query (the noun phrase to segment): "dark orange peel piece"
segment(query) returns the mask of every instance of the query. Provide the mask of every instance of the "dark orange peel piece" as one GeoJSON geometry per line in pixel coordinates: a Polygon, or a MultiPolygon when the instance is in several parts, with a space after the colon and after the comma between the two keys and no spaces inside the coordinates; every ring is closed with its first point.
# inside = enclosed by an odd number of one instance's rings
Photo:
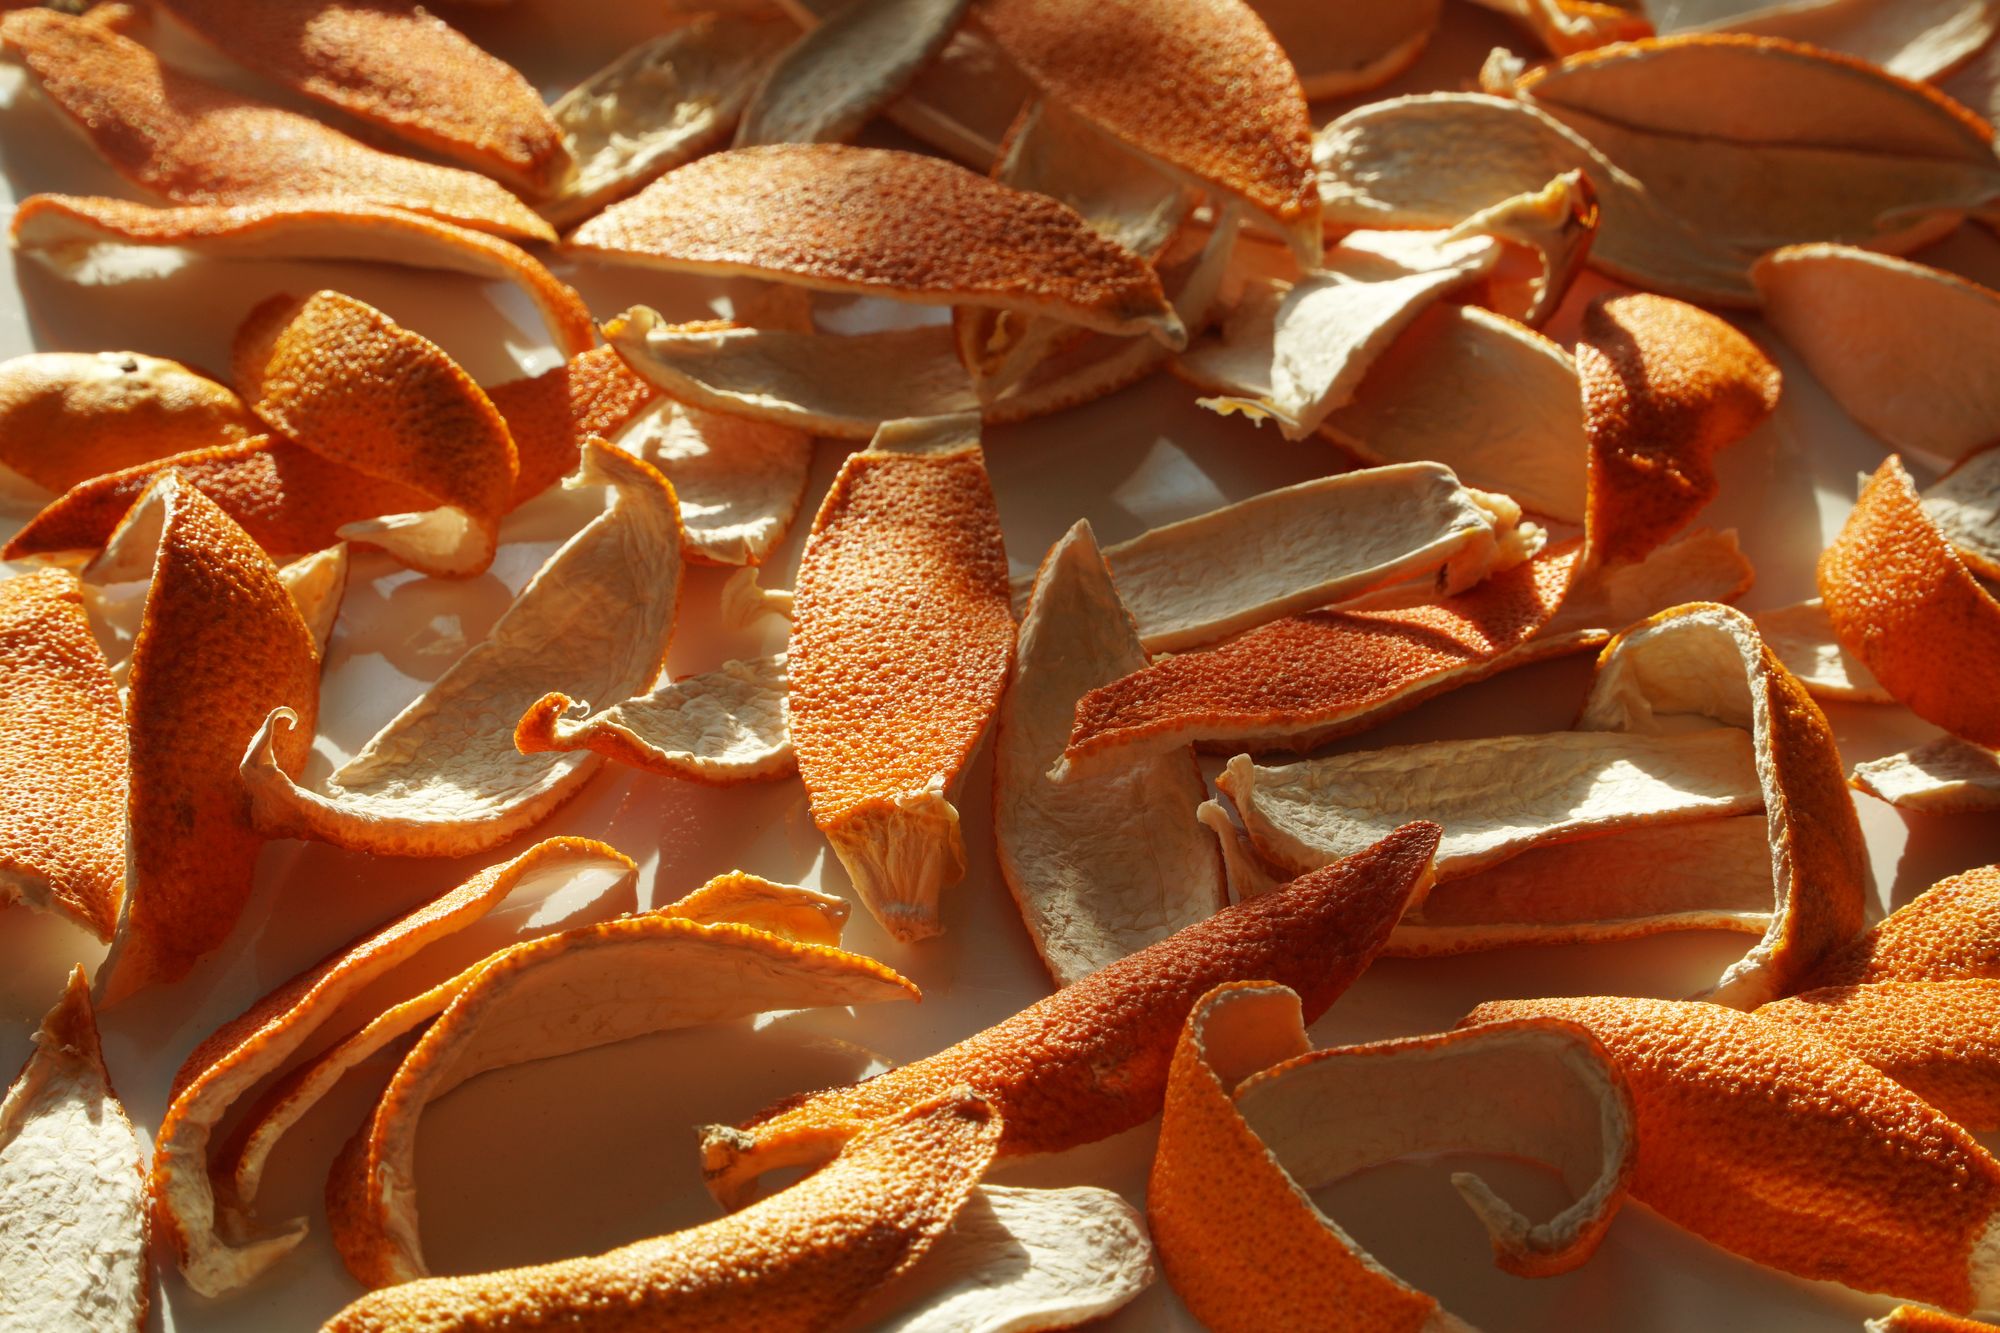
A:
{"type": "Polygon", "coordinates": [[[0,363],[0,464],[58,493],[93,477],[182,452],[242,441],[264,429],[231,389],[179,363],[134,352],[36,353],[0,363]]]}

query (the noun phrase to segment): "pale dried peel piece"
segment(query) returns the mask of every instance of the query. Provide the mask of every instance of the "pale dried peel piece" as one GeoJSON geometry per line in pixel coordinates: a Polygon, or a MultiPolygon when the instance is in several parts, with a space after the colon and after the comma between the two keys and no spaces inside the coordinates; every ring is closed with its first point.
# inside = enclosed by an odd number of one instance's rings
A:
{"type": "MultiPolygon", "coordinates": [[[[35,353],[0,363],[0,464],[41,486],[60,492],[88,478],[184,451],[239,441],[261,432],[262,426],[232,390],[176,362],[133,352],[35,353]]],[[[16,224],[33,206],[32,200],[16,211],[16,224]]]]}
{"type": "Polygon", "coordinates": [[[97,584],[150,577],[141,625],[132,648],[126,706],[131,745],[124,890],[111,948],[96,978],[100,1003],[111,1004],[149,985],[176,981],[227,938],[249,896],[262,836],[255,828],[236,768],[262,717],[280,707],[303,719],[301,731],[274,744],[267,756],[273,774],[291,774],[304,764],[318,701],[319,663],[312,637],[271,561],[215,504],[169,472],[148,486],[84,576],[97,584]]]}
{"type": "Polygon", "coordinates": [[[103,941],[112,937],[122,890],[129,758],[125,715],[110,665],[89,624],[78,578],[68,570],[44,569],[0,580],[0,905],[16,903],[62,915],[103,941]]]}
{"type": "Polygon", "coordinates": [[[1471,0],[1476,4],[1517,21],[1549,51],[1560,56],[1586,51],[1611,43],[1647,37],[1652,34],[1652,26],[1645,17],[1619,5],[1583,0],[1471,0]]]}
{"type": "Polygon", "coordinates": [[[1210,799],[1202,802],[1196,809],[1197,819],[1214,834],[1223,858],[1230,902],[1240,902],[1266,894],[1282,886],[1285,881],[1261,862],[1245,836],[1221,801],[1210,799]]]}
{"type": "Polygon", "coordinates": [[[1050,1189],[981,1185],[921,1260],[868,1299],[851,1323],[876,1333],[1000,1333],[1086,1324],[1120,1309],[1154,1282],[1153,1250],[1138,1212],[1112,1191],[1091,1186],[1050,1189]]]}
{"type": "Polygon", "coordinates": [[[937,895],[964,875],[964,853],[952,794],[996,707],[1012,660],[1014,635],[1002,534],[978,441],[976,417],[887,424],[868,449],[848,457],[819,511],[799,567],[789,659],[789,722],[814,821],[830,842],[870,912],[900,940],[921,939],[941,932],[937,895]]]}
{"type": "Polygon", "coordinates": [[[1987,747],[2000,747],[2000,601],[1984,588],[1936,526],[1897,456],[1890,456],[1867,483],[1840,534],[1820,557],[1817,570],[1819,589],[1838,640],[1873,672],[1885,689],[1917,715],[1962,738],[1987,747]]]}
{"type": "Polygon", "coordinates": [[[1998,1326],[1975,1319],[1955,1316],[1938,1311],[1911,1305],[1899,1305],[1884,1316],[1867,1321],[1864,1327],[1867,1333],[1993,1333],[1998,1326]]]}
{"type": "Polygon", "coordinates": [[[1376,87],[1407,69],[1422,53],[1438,23],[1441,0],[1392,0],[1388,3],[1323,6],[1310,0],[1250,0],[1250,6],[1266,24],[1294,67],[1306,98],[1315,99],[1343,96],[1376,87]]]}
{"type": "Polygon", "coordinates": [[[0,1221],[0,1318],[9,1329],[69,1333],[138,1332],[146,1325],[150,1280],[143,1146],[118,1099],[105,1067],[83,967],[71,971],[64,994],[36,1031],[34,1052],[0,1104],[0,1190],[8,1201],[0,1221]]]}
{"type": "Polygon", "coordinates": [[[1543,189],[1508,199],[1469,216],[1453,230],[1456,235],[1484,234],[1534,252],[1540,269],[1515,295],[1501,273],[1489,276],[1486,303],[1536,328],[1551,318],[1585,265],[1600,217],[1595,191],[1586,172],[1572,169],[1552,179],[1543,189]]]}
{"type": "Polygon", "coordinates": [[[778,1103],[740,1127],[710,1126],[703,1131],[703,1168],[710,1191],[726,1206],[740,1206],[766,1171],[823,1162],[864,1127],[955,1086],[969,1084],[991,1097],[1003,1120],[1002,1155],[1060,1151],[1138,1126],[1160,1112],[1174,1045],[1187,1013],[1204,993],[1225,982],[1266,977],[1299,991],[1306,1016],[1315,1021],[1365,969],[1410,901],[1427,887],[1439,828],[1422,822],[1407,826],[1362,854],[1302,877],[1283,889],[1219,912],[1070,985],[1007,1020],[942,1052],[856,1084],[778,1103]]]}
{"type": "Polygon", "coordinates": [[[1115,0],[1079,7],[1060,0],[977,0],[973,19],[1047,95],[1205,189],[1242,201],[1280,227],[1304,263],[1315,261],[1320,249],[1319,203],[1311,165],[1311,123],[1297,74],[1276,40],[1247,4],[1210,4],[1200,0],[1115,0]]]}
{"type": "Polygon", "coordinates": [[[1471,1171],[1454,1172],[1451,1181],[1488,1232],[1498,1267],[1520,1276],[1550,1276],[1579,1267],[1595,1251],[1621,1204],[1635,1154],[1633,1105],[1623,1079],[1594,1039],[1573,1024],[1543,1019],[1314,1051],[1304,1029],[1298,995],[1283,985],[1246,981],[1212,990],[1191,1012],[1177,1045],[1147,1197],[1147,1216],[1169,1282],[1203,1325],[1221,1331],[1310,1326],[1329,1330],[1466,1329],[1433,1299],[1393,1276],[1312,1203],[1307,1193],[1371,1166],[1415,1154],[1469,1152],[1535,1161],[1561,1176],[1569,1202],[1546,1220],[1532,1220],[1471,1171]]]}
{"type": "Polygon", "coordinates": [[[300,301],[278,296],[254,309],[239,332],[233,354],[236,380],[258,416],[274,430],[361,476],[421,494],[436,507],[348,523],[339,528],[341,538],[379,545],[410,567],[435,575],[468,576],[488,569],[497,545],[499,521],[511,505],[518,468],[512,437],[493,402],[443,350],[364,303],[329,290],[300,301]]]}
{"type": "Polygon", "coordinates": [[[2000,354],[2000,294],[1942,270],[1844,245],[1809,244],[1784,247],[1760,259],[1751,272],[1763,301],[1763,313],[1851,417],[1890,445],[1954,460],[1993,442],[2000,419],[2000,392],[1968,368],[2000,354]]]}
{"type": "Polygon", "coordinates": [[[597,1256],[471,1277],[428,1279],[365,1296],[329,1321],[324,1333],[387,1333],[415,1326],[528,1329],[573,1326],[580,1320],[629,1314],[631,1327],[657,1327],[666,1320],[689,1333],[723,1333],[751,1321],[775,1328],[817,1328],[836,1323],[864,1298],[917,1263],[961,1212],[993,1159],[1002,1125],[986,1102],[961,1087],[921,1102],[859,1137],[827,1170],[736,1215],[597,1256]]]}
{"type": "Polygon", "coordinates": [[[581,698],[628,698],[657,677],[673,627],[681,572],[679,525],[672,490],[649,465],[594,442],[571,486],[610,488],[609,507],[553,554],[488,634],[316,790],[304,786],[273,762],[275,747],[303,742],[311,728],[283,708],[270,714],[239,758],[256,825],[270,836],[308,837],[387,855],[463,855],[494,846],[535,823],[574,793],[597,767],[595,755],[522,755],[503,719],[517,718],[555,686],[581,698]]]}
{"type": "Polygon", "coordinates": [[[785,143],[836,142],[850,140],[875,113],[890,103],[946,44],[965,14],[971,0],[854,0],[809,29],[769,66],[741,117],[734,141],[735,147],[785,143]]]}
{"type": "Polygon", "coordinates": [[[1888,981],[1927,981],[2000,977],[2000,866],[1990,865],[1939,881],[1823,962],[1805,982],[1801,989],[1870,984],[1888,981]]]}
{"type": "Polygon", "coordinates": [[[1857,57],[1906,79],[1929,81],[1965,62],[2000,33],[2000,10],[1988,0],[1828,0],[1776,3],[1771,0],[1648,0],[1641,6],[1661,35],[1697,30],[1725,30],[1781,38],[1857,57]]]}
{"type": "Polygon", "coordinates": [[[976,304],[1051,316],[1111,334],[1147,334],[1172,347],[1184,345],[1185,333],[1148,263],[1095,232],[1072,210],[1055,200],[998,184],[946,162],[906,152],[823,143],[770,145],[715,154],[674,170],[632,198],[613,205],[577,229],[568,242],[570,252],[683,272],[764,278],[818,290],[855,293],[928,304],[976,304]]]}
{"type": "Polygon", "coordinates": [[[708,13],[637,45],[563,95],[549,109],[578,168],[539,209],[557,227],[568,227],[648,184],[658,176],[724,144],[769,63],[797,35],[792,25],[763,16],[708,13]]]}
{"type": "Polygon", "coordinates": [[[1212,841],[1193,815],[1207,789],[1190,749],[1154,756],[1096,780],[1056,786],[1046,776],[1068,737],[1076,700],[1086,690],[1145,665],[1147,656],[1086,521],[1079,521],[1044,557],[1022,625],[1013,668],[998,714],[993,791],[995,841],[1003,876],[1042,961],[1061,987],[1205,918],[1227,903],[1223,868],[1212,841]]]}
{"type": "Polygon", "coordinates": [[[765,616],[776,615],[789,621],[793,616],[794,596],[790,589],[767,589],[760,586],[758,567],[749,566],[738,570],[726,579],[719,600],[719,615],[725,627],[738,630],[749,629],[765,616]]]}
{"type": "Polygon", "coordinates": [[[801,944],[837,947],[852,910],[845,899],[799,886],[775,883],[739,870],[718,876],[660,911],[705,925],[735,923],[801,944]]]}
{"type": "MultiPolygon", "coordinates": [[[[114,254],[121,247],[168,247],[218,259],[359,260],[457,272],[516,286],[534,303],[559,350],[569,357],[588,351],[597,341],[594,321],[578,294],[532,256],[507,240],[408,210],[339,197],[295,198],[228,205],[157,207],[116,199],[46,194],[24,200],[10,223],[10,243],[66,279],[86,284],[113,284],[126,276],[114,254]]],[[[183,444],[170,453],[222,441],[212,438],[183,444]]]]}
{"type": "Polygon", "coordinates": [[[651,1033],[737,1019],[772,1010],[854,1005],[918,998],[918,987],[879,962],[834,948],[796,943],[737,924],[706,925],[674,916],[650,913],[565,932],[508,948],[488,959],[404,1057],[365,1127],[337,1161],[329,1185],[329,1215],[336,1243],[350,1272],[372,1287],[429,1276],[421,1248],[415,1167],[416,1143],[426,1106],[480,1074],[535,1060],[553,1058],[651,1033]]]}
{"type": "Polygon", "coordinates": [[[1988,447],[1965,457],[1923,493],[1923,504],[1939,531],[1969,568],[1984,578],[2000,580],[2000,448],[1988,447]]]}
{"type": "Polygon", "coordinates": [[[350,562],[347,544],[341,543],[279,567],[278,575],[297,608],[310,634],[318,659],[324,664],[328,642],[336,623],[348,580],[350,562]]]}
{"type": "Polygon", "coordinates": [[[1965,1130],[1907,1090],[1835,1046],[1798,1031],[1713,1003],[1599,997],[1482,1003],[1467,1017],[1467,1024],[1544,1017],[1581,1023],[1603,1044],[1629,1083],[1635,1107],[1638,1150],[1630,1196],[1713,1243],[1780,1271],[1963,1309],[1992,1307],[2000,1296],[1989,1240],[2000,1203],[2000,1164],[1965,1130]]]}
{"type": "Polygon", "coordinates": [[[2000,811],[2000,753],[1947,736],[1911,750],[1858,764],[1849,778],[1854,787],[1902,809],[1925,814],[1949,814],[2000,811]]]}
{"type": "Polygon", "coordinates": [[[114,170],[134,185],[180,204],[241,204],[330,196],[411,210],[478,230],[553,241],[554,231],[509,191],[479,175],[377,151],[311,118],[247,98],[166,67],[146,47],[99,24],[42,9],[14,12],[0,22],[0,41],[23,61],[41,89],[85,133],[114,170]]]}
{"type": "Polygon", "coordinates": [[[684,547],[690,560],[702,564],[753,565],[761,563],[785,536],[801,506],[812,460],[812,438],[806,432],[782,425],[722,414],[662,397],[635,415],[613,439],[615,446],[650,463],[673,484],[680,506],[684,547]]]}
{"type": "Polygon", "coordinates": [[[505,420],[516,447],[518,470],[513,501],[518,506],[575,471],[587,441],[594,436],[614,439],[635,416],[658,399],[658,390],[631,370],[613,347],[597,346],[538,376],[502,382],[488,390],[489,398],[505,420]]]}
{"type": "Polygon", "coordinates": [[[1889,703],[1894,699],[1859,659],[1839,643],[1822,599],[1813,598],[1803,602],[1753,614],[1758,631],[1777,658],[1816,698],[1865,703],[1889,703]]]}
{"type": "Polygon", "coordinates": [[[523,753],[592,751],[614,761],[656,773],[716,785],[782,777],[798,771],[787,722],[788,679],[785,653],[769,657],[725,663],[714,671],[661,682],[646,694],[598,708],[554,692],[532,706],[516,725],[514,740],[523,753]]]}
{"type": "Polygon", "coordinates": [[[154,1214],[161,1236],[173,1246],[184,1278],[197,1292],[214,1297],[240,1286],[295,1246],[306,1230],[302,1219],[275,1233],[259,1234],[239,1200],[215,1195],[208,1156],[211,1136],[229,1109],[266,1078],[279,1072],[348,1001],[437,942],[464,930],[505,902],[532,903],[573,882],[612,874],[625,881],[634,869],[629,859],[600,843],[573,837],[544,841],[336,951],[278,987],[206,1039],[186,1060],[174,1079],[172,1099],[156,1139],[150,1186],[154,1214]]]}

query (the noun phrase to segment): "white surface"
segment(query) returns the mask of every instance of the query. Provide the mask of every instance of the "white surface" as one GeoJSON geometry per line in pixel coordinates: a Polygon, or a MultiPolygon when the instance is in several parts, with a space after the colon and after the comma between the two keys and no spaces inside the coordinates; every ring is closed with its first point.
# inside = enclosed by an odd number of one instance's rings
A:
{"type": "MultiPolygon", "coordinates": [[[[775,1098],[927,1054],[1040,998],[1047,985],[993,864],[985,758],[962,796],[971,873],[946,896],[944,938],[912,948],[893,944],[859,911],[847,941],[919,981],[925,1002],[669,1034],[489,1075],[455,1092],[428,1115],[419,1160],[427,1253],[445,1273],[593,1252],[715,1215],[698,1182],[693,1125],[745,1116],[775,1098]]],[[[642,903],[667,901],[729,868],[847,891],[794,780],[719,791],[607,766],[572,804],[510,846],[465,862],[382,862],[315,844],[273,842],[260,860],[259,889],[229,947],[178,986],[153,991],[103,1017],[106,1056],[136,1124],[156,1128],[173,1071],[200,1039],[268,989],[361,931],[541,837],[570,832],[602,837],[640,861],[642,903]]],[[[1891,1302],[1763,1271],[1629,1205],[1590,1264],[1565,1278],[1525,1282],[1495,1270],[1480,1226],[1454,1195],[1442,1165],[1376,1169],[1317,1197],[1389,1267],[1483,1330],[1745,1328],[1852,1333],[1891,1302]]],[[[1015,573],[1027,572],[1076,517],[1087,514],[1105,542],[1329,469],[1336,451],[1202,412],[1180,383],[1160,374],[1123,394],[1037,424],[989,432],[988,458],[1015,573]]],[[[235,323],[263,296],[336,285],[440,342],[486,383],[552,363],[533,312],[518,298],[463,279],[363,265],[194,263],[164,278],[112,288],[73,288],[25,262],[0,282],[0,355],[36,349],[138,349],[221,369],[235,323]]],[[[421,579],[360,555],[328,661],[317,772],[351,751],[482,634],[541,560],[585,516],[547,496],[509,519],[493,572],[461,584],[421,579]]],[[[1702,986],[1743,949],[1743,937],[1685,935],[1610,946],[1536,949],[1377,965],[1313,1031],[1320,1044],[1445,1028],[1484,998],[1605,991],[1676,997],[1702,986]]],[[[1884,451],[1848,421],[1781,347],[1788,388],[1776,419],[1721,458],[1724,493],[1704,521],[1738,527],[1759,575],[1746,607],[1778,606],[1811,594],[1811,561],[1884,451]]],[[[265,1279],[228,1301],[204,1301],[164,1276],[155,1327],[242,1331],[311,1327],[360,1292],[333,1255],[319,1201],[327,1162],[363,1112],[350,1089],[309,1117],[275,1156],[262,1199],[269,1218],[309,1215],[313,1235],[265,1279]]],[[[1345,746],[1568,728],[1586,690],[1587,657],[1527,669],[1456,692],[1345,746]]],[[[523,0],[505,15],[455,7],[453,17],[554,91],[646,32],[648,9],[523,0]]],[[[1990,820],[1908,817],[1858,797],[1880,898],[1889,906],[1999,852],[1990,820]]],[[[101,951],[60,924],[14,909],[0,915],[0,1077],[12,1077],[70,962],[101,951]]],[[[11,196],[42,190],[130,195],[43,107],[23,98],[0,112],[0,164],[11,196]]],[[[691,570],[669,667],[678,675],[779,647],[783,622],[769,618],[753,634],[720,631],[714,610],[726,570],[691,570]]],[[[1001,1184],[1107,1184],[1139,1202],[1155,1134],[1150,1127],[1069,1155],[1003,1167],[1001,1184]]],[[[1445,12],[1454,33],[1392,90],[1459,83],[1492,43],[1526,44],[1500,21],[1453,3],[1445,12]]],[[[714,287],[600,268],[569,273],[601,317],[642,300],[697,316],[714,287]]],[[[1829,708],[1850,764],[1934,734],[1896,709],[1829,708]]],[[[1122,1330],[1194,1327],[1162,1283],[1105,1327],[1122,1330]]],[[[2000,245],[1968,231],[1923,257],[1989,278],[2000,271],[2000,245]]],[[[1481,1165],[1495,1184],[1554,1204],[1557,1192],[1528,1168],[1481,1165]]],[[[804,514],[816,507],[846,450],[820,445],[804,514]]],[[[775,554],[765,583],[789,587],[805,523],[775,554]]]]}

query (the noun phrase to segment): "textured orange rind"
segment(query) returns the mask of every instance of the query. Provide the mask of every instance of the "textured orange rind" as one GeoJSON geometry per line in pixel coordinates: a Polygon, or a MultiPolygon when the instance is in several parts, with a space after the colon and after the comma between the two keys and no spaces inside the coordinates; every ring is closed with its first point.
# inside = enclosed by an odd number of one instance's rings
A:
{"type": "Polygon", "coordinates": [[[35,353],[0,363],[0,463],[36,484],[59,492],[94,476],[190,450],[237,442],[262,432],[263,427],[231,389],[175,362],[134,352],[64,353],[35,353]]]}

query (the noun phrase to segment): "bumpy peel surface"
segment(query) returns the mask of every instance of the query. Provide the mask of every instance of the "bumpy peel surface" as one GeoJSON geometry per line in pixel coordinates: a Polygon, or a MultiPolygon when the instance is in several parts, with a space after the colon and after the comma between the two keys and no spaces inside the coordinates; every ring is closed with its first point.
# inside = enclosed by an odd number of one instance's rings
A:
{"type": "Polygon", "coordinates": [[[262,431],[262,426],[230,389],[176,362],[133,352],[69,353],[35,353],[0,363],[0,463],[40,485],[59,492],[91,477],[180,452],[243,440],[262,431]]]}

